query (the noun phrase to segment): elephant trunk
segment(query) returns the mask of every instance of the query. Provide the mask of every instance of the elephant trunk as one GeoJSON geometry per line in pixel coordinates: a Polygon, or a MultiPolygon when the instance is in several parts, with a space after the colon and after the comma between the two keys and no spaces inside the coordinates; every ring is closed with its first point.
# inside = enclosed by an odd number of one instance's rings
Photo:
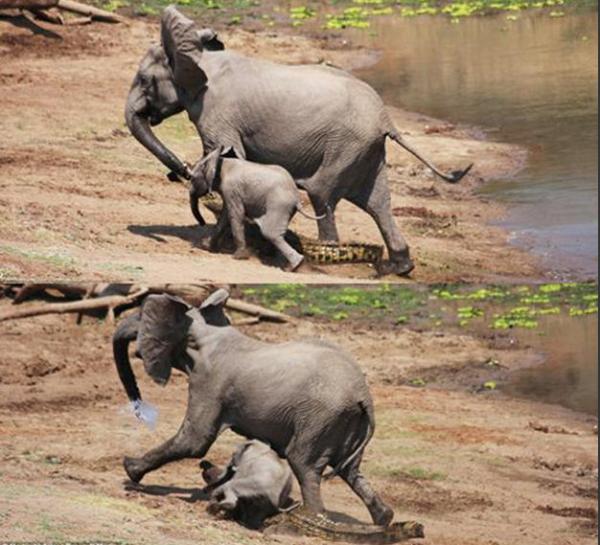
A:
{"type": "Polygon", "coordinates": [[[136,339],[140,318],[139,313],[125,319],[117,328],[113,336],[113,354],[119,377],[130,401],[134,402],[141,399],[141,395],[129,360],[128,349],[130,342],[136,339]]]}
{"type": "Polygon", "coordinates": [[[177,175],[190,180],[190,175],[189,170],[186,165],[169,150],[154,134],[150,126],[149,116],[142,115],[133,108],[128,105],[126,109],[125,117],[127,125],[133,136],[168,168],[177,175]]]}
{"type": "Polygon", "coordinates": [[[199,197],[196,192],[196,191],[192,189],[189,195],[189,201],[191,210],[194,217],[197,221],[199,225],[204,226],[206,223],[199,209],[199,197]]]}

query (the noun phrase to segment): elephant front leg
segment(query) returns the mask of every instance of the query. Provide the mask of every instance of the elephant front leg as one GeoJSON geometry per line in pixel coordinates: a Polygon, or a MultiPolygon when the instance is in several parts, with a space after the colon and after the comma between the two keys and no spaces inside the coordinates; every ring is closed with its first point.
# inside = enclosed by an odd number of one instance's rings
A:
{"type": "Polygon", "coordinates": [[[207,430],[192,424],[186,418],[177,434],[159,446],[149,451],[140,458],[125,457],[123,462],[124,468],[129,478],[134,482],[140,482],[144,475],[170,462],[188,458],[201,458],[205,455],[217,436],[217,431],[213,429],[207,430]]]}
{"type": "Polygon", "coordinates": [[[218,218],[217,223],[215,227],[212,235],[209,242],[208,249],[213,252],[218,251],[221,243],[225,235],[227,228],[229,224],[228,214],[226,205],[224,202],[223,208],[218,218]]]}

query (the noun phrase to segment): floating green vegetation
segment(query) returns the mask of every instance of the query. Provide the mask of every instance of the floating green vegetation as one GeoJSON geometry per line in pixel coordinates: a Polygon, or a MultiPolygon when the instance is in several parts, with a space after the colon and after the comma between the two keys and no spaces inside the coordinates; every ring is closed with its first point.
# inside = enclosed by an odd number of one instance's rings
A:
{"type": "Polygon", "coordinates": [[[284,311],[297,316],[309,316],[340,320],[351,318],[363,319],[383,315],[387,316],[395,323],[409,323],[410,313],[419,308],[425,301],[427,295],[421,290],[416,290],[406,287],[375,286],[353,287],[332,287],[291,284],[275,284],[277,285],[258,286],[242,290],[246,297],[279,311],[284,311]]]}
{"type": "Polygon", "coordinates": [[[471,306],[467,306],[463,307],[459,307],[457,310],[457,315],[459,322],[459,326],[464,326],[468,325],[473,318],[479,317],[484,315],[484,311],[479,308],[471,306]]]}
{"type": "Polygon", "coordinates": [[[258,286],[242,290],[246,297],[268,307],[297,316],[309,316],[317,319],[338,321],[347,320],[361,320],[369,322],[383,320],[391,326],[405,326],[435,328],[443,326],[486,329],[490,328],[503,330],[512,328],[535,329],[544,316],[561,315],[573,318],[598,313],[597,283],[555,283],[529,286],[496,286],[474,287],[462,285],[447,285],[430,288],[401,286],[363,286],[335,287],[289,284],[258,286]]]}
{"type": "MultiPolygon", "coordinates": [[[[451,23],[459,23],[461,18],[477,15],[493,14],[499,12],[516,12],[527,9],[538,8],[551,8],[571,4],[585,4],[586,0],[468,0],[444,2],[437,0],[352,0],[353,7],[344,7],[341,12],[326,15],[325,29],[366,28],[370,26],[369,17],[380,15],[395,14],[402,17],[413,17],[425,15],[436,15],[441,14],[449,17],[451,23]],[[370,9],[364,9],[363,6],[377,6],[370,9]]],[[[550,17],[560,17],[566,15],[563,11],[556,9],[549,12],[550,17]]],[[[508,14],[505,19],[509,21],[516,21],[519,17],[514,14],[508,14]]],[[[339,4],[334,0],[333,4],[339,4]]]]}
{"type": "Polygon", "coordinates": [[[496,314],[492,323],[492,327],[495,329],[505,329],[517,327],[531,329],[538,327],[538,322],[533,318],[536,316],[536,312],[527,306],[519,306],[521,307],[516,307],[503,314],[496,314]]]}
{"type": "Polygon", "coordinates": [[[367,19],[369,13],[366,9],[359,7],[351,7],[343,10],[343,13],[335,15],[331,14],[326,15],[327,20],[324,26],[325,29],[363,28],[368,28],[370,24],[367,19]]]}
{"type": "Polygon", "coordinates": [[[303,6],[295,7],[290,9],[290,18],[297,20],[302,20],[309,19],[315,16],[315,11],[309,7],[303,6]]]}

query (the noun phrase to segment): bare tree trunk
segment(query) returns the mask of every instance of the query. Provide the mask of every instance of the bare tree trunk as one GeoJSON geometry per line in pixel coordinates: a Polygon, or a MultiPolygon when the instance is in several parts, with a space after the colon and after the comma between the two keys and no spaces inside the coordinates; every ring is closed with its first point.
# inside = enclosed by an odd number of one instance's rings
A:
{"type": "Polygon", "coordinates": [[[58,5],[58,0],[0,0],[0,9],[20,8],[21,9],[43,9],[52,7],[58,5]]]}
{"type": "Polygon", "coordinates": [[[148,289],[142,288],[134,293],[125,296],[117,295],[87,299],[63,303],[46,303],[38,305],[25,305],[16,310],[7,312],[0,314],[0,322],[11,319],[18,319],[35,316],[49,314],[55,314],[74,313],[89,310],[104,308],[110,310],[125,304],[131,303],[142,297],[148,293],[148,289]]]}
{"type": "Polygon", "coordinates": [[[63,17],[58,10],[53,8],[49,9],[42,9],[36,8],[31,10],[36,19],[43,20],[55,24],[63,25],[65,21],[63,17]]]}
{"type": "MultiPolygon", "coordinates": [[[[125,21],[122,17],[116,14],[78,2],[71,0],[58,0],[57,5],[61,9],[90,17],[94,20],[115,23],[119,23],[125,21]]],[[[10,0],[0,0],[0,1],[12,1],[10,0]]]]}

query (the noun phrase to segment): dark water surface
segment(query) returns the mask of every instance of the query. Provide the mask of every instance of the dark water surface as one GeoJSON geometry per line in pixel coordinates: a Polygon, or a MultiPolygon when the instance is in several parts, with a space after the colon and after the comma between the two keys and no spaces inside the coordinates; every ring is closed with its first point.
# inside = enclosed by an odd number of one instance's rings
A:
{"type": "Polygon", "coordinates": [[[509,383],[503,386],[503,390],[511,394],[563,405],[578,410],[597,415],[598,411],[598,322],[597,315],[574,317],[558,315],[544,317],[538,329],[544,334],[540,336],[538,332],[520,331],[517,336],[524,341],[543,351],[545,355],[545,362],[541,366],[520,371],[513,374],[509,383]]]}
{"type": "Polygon", "coordinates": [[[597,88],[597,8],[582,8],[559,17],[550,17],[549,10],[518,12],[514,21],[507,19],[507,13],[492,16],[463,18],[457,25],[440,16],[415,18],[383,17],[371,19],[371,32],[353,31],[353,39],[368,46],[382,50],[381,62],[356,73],[375,87],[389,104],[449,120],[483,127],[491,139],[524,145],[529,151],[528,166],[511,180],[495,180],[485,185],[481,192],[509,204],[509,214],[502,224],[510,230],[516,243],[524,245],[543,257],[547,267],[562,277],[597,278],[598,111],[597,88]]]}

